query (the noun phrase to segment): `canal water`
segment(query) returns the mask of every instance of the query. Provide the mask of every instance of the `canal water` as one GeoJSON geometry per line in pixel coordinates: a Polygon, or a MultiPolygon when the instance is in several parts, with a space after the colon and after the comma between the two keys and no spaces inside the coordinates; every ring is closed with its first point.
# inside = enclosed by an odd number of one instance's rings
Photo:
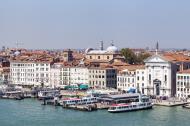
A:
{"type": "Polygon", "coordinates": [[[155,107],[151,110],[145,110],[132,112],[122,113],[114,113],[116,114],[109,113],[105,110],[100,110],[93,112],[84,112],[73,110],[63,109],[62,107],[48,106],[42,106],[40,102],[36,100],[32,99],[27,99],[19,101],[11,100],[4,100],[0,99],[0,126],[181,126],[190,126],[190,109],[184,109],[181,107],[155,107]]]}

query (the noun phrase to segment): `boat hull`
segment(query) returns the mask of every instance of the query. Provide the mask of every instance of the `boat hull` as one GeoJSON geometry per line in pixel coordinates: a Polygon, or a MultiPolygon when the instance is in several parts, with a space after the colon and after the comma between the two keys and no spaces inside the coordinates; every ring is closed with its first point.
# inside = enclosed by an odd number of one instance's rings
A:
{"type": "Polygon", "coordinates": [[[146,107],[140,108],[136,108],[123,110],[108,110],[108,112],[113,113],[118,113],[127,112],[134,111],[143,110],[152,109],[153,106],[148,106],[146,107]]]}

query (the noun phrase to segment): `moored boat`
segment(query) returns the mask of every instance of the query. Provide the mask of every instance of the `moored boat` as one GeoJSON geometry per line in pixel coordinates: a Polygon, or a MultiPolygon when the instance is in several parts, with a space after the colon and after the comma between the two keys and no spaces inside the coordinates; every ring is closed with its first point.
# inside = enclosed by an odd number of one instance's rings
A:
{"type": "Polygon", "coordinates": [[[126,103],[114,104],[109,107],[108,112],[114,113],[121,112],[133,111],[138,110],[147,109],[151,109],[153,105],[153,104],[149,97],[141,97],[141,95],[139,96],[139,100],[138,102],[126,103]]]}
{"type": "Polygon", "coordinates": [[[66,98],[62,100],[60,104],[64,106],[73,105],[78,105],[76,104],[80,105],[85,104],[90,104],[97,103],[97,98],[95,97],[85,97],[81,98],[66,98]]]}

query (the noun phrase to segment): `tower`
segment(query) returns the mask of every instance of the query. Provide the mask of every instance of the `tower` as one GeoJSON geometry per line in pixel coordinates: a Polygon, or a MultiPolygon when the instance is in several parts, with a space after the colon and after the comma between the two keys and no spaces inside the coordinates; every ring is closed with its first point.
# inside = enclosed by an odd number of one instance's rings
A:
{"type": "Polygon", "coordinates": [[[100,50],[103,50],[103,41],[100,41],[100,50]]]}
{"type": "Polygon", "coordinates": [[[72,56],[73,50],[72,52],[69,48],[68,50],[64,50],[63,53],[63,60],[69,62],[73,60],[73,54],[72,56]]]}
{"type": "Polygon", "coordinates": [[[159,44],[157,40],[156,47],[156,56],[158,54],[159,46],[159,44]]]}

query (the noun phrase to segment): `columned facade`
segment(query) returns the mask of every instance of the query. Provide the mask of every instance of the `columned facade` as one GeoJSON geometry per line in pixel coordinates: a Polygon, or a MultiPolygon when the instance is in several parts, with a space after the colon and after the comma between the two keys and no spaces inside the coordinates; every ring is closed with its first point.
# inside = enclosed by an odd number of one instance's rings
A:
{"type": "Polygon", "coordinates": [[[149,95],[162,96],[169,96],[169,97],[174,95],[175,93],[175,91],[173,91],[175,88],[173,84],[175,83],[173,77],[172,79],[173,75],[171,74],[177,74],[172,72],[172,62],[170,62],[162,57],[158,55],[153,55],[155,56],[149,57],[149,58],[145,60],[145,69],[147,74],[146,78],[147,82],[145,84],[144,90],[145,88],[145,94],[149,95]]]}

